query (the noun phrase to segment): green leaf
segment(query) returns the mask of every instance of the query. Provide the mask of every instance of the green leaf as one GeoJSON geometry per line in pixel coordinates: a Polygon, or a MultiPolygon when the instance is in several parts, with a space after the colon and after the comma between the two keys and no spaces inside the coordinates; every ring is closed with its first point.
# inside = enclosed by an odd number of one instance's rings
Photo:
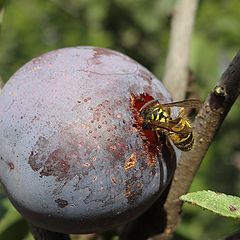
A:
{"type": "Polygon", "coordinates": [[[17,240],[21,240],[25,238],[27,236],[29,229],[28,224],[25,219],[21,218],[18,219],[18,220],[9,225],[8,226],[0,235],[0,240],[11,239],[17,240]]]}
{"type": "Polygon", "coordinates": [[[180,197],[180,200],[196,205],[213,212],[222,216],[229,217],[237,219],[240,219],[240,198],[236,196],[227,195],[222,193],[216,193],[212,191],[199,191],[197,192],[189,193],[180,197]]]}

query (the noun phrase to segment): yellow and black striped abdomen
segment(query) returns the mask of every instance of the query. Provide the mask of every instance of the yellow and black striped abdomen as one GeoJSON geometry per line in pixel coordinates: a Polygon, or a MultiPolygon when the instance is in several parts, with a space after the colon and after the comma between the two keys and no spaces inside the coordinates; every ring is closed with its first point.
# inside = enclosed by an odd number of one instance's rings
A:
{"type": "Polygon", "coordinates": [[[187,151],[191,150],[194,140],[192,129],[192,128],[189,122],[186,120],[182,118],[180,118],[179,122],[173,128],[174,132],[168,135],[176,147],[183,151],[187,151]]]}
{"type": "Polygon", "coordinates": [[[178,137],[180,136],[176,133],[170,135],[170,138],[176,147],[183,151],[189,151],[193,148],[192,147],[194,140],[193,133],[192,132],[188,133],[185,137],[178,137]]]}

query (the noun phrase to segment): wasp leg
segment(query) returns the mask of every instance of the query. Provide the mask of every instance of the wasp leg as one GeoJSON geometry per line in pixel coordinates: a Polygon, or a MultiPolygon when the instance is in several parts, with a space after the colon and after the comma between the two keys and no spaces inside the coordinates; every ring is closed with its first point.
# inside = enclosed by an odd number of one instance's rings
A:
{"type": "Polygon", "coordinates": [[[155,148],[159,145],[160,141],[161,137],[162,139],[160,131],[156,130],[155,129],[155,133],[157,138],[156,144],[155,142],[152,147],[155,148]]]}

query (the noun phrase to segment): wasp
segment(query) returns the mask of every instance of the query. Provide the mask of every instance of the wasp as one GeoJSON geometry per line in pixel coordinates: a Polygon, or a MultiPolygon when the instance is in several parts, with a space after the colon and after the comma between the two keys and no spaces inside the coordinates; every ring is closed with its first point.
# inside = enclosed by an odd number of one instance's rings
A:
{"type": "Polygon", "coordinates": [[[176,147],[183,151],[187,151],[191,150],[194,142],[193,131],[190,121],[188,118],[189,113],[194,109],[198,111],[201,105],[200,101],[194,99],[184,100],[180,101],[161,104],[157,98],[148,102],[141,107],[139,111],[143,119],[143,128],[149,129],[155,132],[159,140],[162,134],[164,134],[171,140],[176,147]],[[180,108],[177,116],[173,118],[172,109],[174,107],[180,108]]]}

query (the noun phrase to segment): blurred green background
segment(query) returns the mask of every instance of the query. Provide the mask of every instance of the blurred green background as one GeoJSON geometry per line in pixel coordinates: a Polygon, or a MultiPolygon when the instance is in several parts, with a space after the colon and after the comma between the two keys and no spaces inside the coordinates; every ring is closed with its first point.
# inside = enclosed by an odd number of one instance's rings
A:
{"type": "MultiPolygon", "coordinates": [[[[21,66],[31,59],[45,52],[58,48],[80,45],[91,45],[110,48],[125,53],[145,66],[161,79],[163,74],[169,39],[170,22],[172,13],[172,8],[175,1],[170,0],[46,0],[13,0],[6,3],[0,42],[0,74],[4,82],[21,66]]],[[[196,80],[195,94],[203,100],[219,78],[240,46],[240,0],[202,0],[199,5],[191,48],[191,60],[190,65],[196,80]]],[[[210,149],[194,181],[191,191],[208,189],[233,195],[240,195],[240,104],[239,99],[227,117],[220,131],[210,149]]],[[[240,222],[235,221],[220,217],[194,207],[185,205],[182,222],[174,239],[196,240],[203,239],[222,239],[240,229],[240,222]]],[[[20,217],[1,191],[0,200],[0,240],[29,240],[33,239],[28,230],[27,223],[20,217]]]]}

